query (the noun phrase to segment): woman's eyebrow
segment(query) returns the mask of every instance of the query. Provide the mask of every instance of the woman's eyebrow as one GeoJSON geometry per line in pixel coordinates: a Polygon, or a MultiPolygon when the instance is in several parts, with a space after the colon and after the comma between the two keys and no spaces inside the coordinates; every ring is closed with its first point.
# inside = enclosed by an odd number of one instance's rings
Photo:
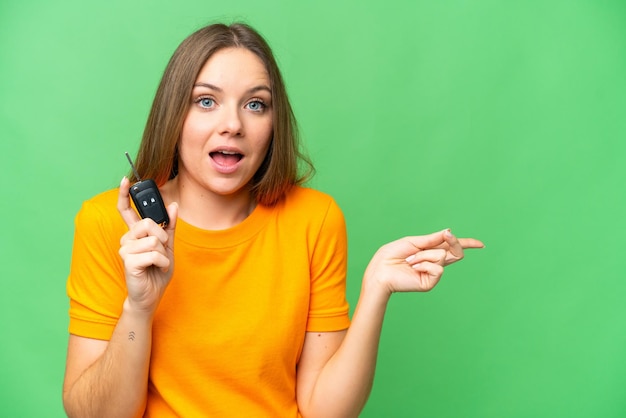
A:
{"type": "MultiPolygon", "coordinates": [[[[198,82],[194,84],[194,87],[203,87],[211,89],[219,92],[223,92],[223,89],[210,83],[198,82]]],[[[268,86],[264,85],[261,85],[250,88],[247,92],[250,93],[254,93],[258,91],[266,91],[271,94],[271,90],[268,86]]]]}
{"type": "Polygon", "coordinates": [[[260,86],[256,86],[248,90],[248,93],[254,93],[258,91],[266,91],[271,94],[271,90],[268,86],[264,85],[258,85],[260,86]]]}
{"type": "Polygon", "coordinates": [[[214,85],[209,83],[198,82],[194,84],[194,87],[204,87],[221,92],[223,91],[222,89],[214,85]]]}

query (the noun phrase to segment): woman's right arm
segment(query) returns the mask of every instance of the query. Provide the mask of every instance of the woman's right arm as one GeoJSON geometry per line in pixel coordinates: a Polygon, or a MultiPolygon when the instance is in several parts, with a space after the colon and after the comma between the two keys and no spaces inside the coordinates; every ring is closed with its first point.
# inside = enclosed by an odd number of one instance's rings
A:
{"type": "Polygon", "coordinates": [[[124,304],[123,312],[115,328],[110,341],[99,340],[70,335],[68,347],[66,370],[63,391],[63,401],[68,417],[132,417],[141,416],[145,407],[151,346],[151,318],[144,313],[133,311],[127,300],[124,304]]]}
{"type": "Polygon", "coordinates": [[[148,374],[151,350],[153,316],[171,278],[173,270],[173,246],[177,212],[177,204],[172,204],[167,208],[171,223],[164,229],[149,219],[141,220],[130,206],[129,197],[129,182],[125,177],[120,186],[118,209],[130,230],[122,237],[119,253],[124,263],[126,284],[128,295],[123,304],[122,312],[109,341],[100,340],[70,335],[63,392],[63,403],[69,417],[111,417],[135,417],[143,414],[147,397],[148,374]]]}

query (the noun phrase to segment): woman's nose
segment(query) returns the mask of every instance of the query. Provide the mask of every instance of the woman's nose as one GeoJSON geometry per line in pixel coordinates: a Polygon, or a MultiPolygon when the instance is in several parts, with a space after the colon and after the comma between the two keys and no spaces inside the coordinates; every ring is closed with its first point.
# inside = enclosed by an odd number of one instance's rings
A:
{"type": "Polygon", "coordinates": [[[222,109],[220,123],[220,133],[222,134],[234,136],[241,136],[243,133],[243,125],[241,117],[240,110],[235,106],[223,106],[222,109]]]}

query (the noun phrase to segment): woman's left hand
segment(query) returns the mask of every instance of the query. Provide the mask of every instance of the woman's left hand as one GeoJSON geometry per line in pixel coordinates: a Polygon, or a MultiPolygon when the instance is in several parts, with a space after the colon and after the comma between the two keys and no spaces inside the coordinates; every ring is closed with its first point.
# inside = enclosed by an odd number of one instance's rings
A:
{"type": "Polygon", "coordinates": [[[444,267],[460,260],[464,257],[464,250],[470,248],[483,248],[484,244],[480,241],[472,238],[457,238],[447,229],[433,234],[421,236],[410,236],[389,243],[381,247],[376,253],[368,265],[364,279],[364,286],[380,285],[390,293],[399,292],[429,291],[438,283],[443,273],[444,267]]]}

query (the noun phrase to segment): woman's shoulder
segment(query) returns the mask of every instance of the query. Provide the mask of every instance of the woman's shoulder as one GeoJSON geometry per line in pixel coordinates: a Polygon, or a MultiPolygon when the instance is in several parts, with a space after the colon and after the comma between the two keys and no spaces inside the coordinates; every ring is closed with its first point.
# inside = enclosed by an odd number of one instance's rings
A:
{"type": "Polygon", "coordinates": [[[281,206],[284,218],[292,219],[292,222],[300,224],[305,223],[312,225],[333,224],[342,225],[344,221],[342,211],[332,196],[324,192],[306,187],[298,186],[294,186],[286,195],[281,206]]]}
{"type": "Polygon", "coordinates": [[[327,193],[311,188],[300,186],[293,186],[288,192],[285,197],[285,202],[286,206],[291,207],[295,206],[315,211],[320,209],[327,208],[332,205],[336,205],[335,199],[327,193]]]}
{"type": "Polygon", "coordinates": [[[123,227],[124,223],[117,209],[117,202],[119,191],[117,188],[102,192],[84,201],[79,211],[76,216],[76,223],[85,225],[106,224],[117,227],[123,227]]]}
{"type": "Polygon", "coordinates": [[[100,193],[84,201],[82,206],[81,211],[97,211],[103,213],[113,212],[117,212],[117,202],[119,191],[119,189],[115,188],[100,193]]]}

